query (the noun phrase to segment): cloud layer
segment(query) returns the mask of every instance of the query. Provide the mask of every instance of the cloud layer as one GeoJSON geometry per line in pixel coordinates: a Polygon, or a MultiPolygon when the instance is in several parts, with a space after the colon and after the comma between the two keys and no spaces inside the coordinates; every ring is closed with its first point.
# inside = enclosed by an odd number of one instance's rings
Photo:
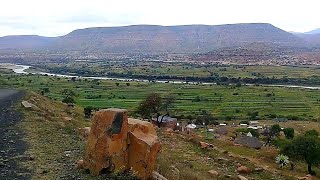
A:
{"type": "Polygon", "coordinates": [[[289,31],[305,32],[313,29],[320,28],[319,18],[320,14],[318,8],[320,4],[317,0],[255,0],[151,0],[53,0],[30,0],[26,1],[20,0],[5,0],[1,2],[0,11],[0,36],[19,34],[36,34],[46,36],[54,36],[63,35],[68,33],[75,29],[81,28],[103,26],[116,26],[136,24],[179,25],[186,24],[209,24],[207,25],[238,23],[261,22],[270,23],[283,29],[289,31]]]}

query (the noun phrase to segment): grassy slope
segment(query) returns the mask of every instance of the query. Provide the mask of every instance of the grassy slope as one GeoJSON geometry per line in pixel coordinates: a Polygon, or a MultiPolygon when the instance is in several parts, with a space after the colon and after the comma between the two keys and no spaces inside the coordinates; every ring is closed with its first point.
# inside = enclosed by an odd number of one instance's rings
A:
{"type": "MultiPolygon", "coordinates": [[[[209,179],[210,177],[207,172],[212,169],[217,170],[221,175],[218,179],[228,179],[224,175],[237,176],[235,171],[237,162],[252,168],[257,167],[262,167],[267,170],[259,173],[254,173],[245,176],[252,178],[259,179],[293,179],[289,176],[304,176],[306,171],[305,164],[298,164],[295,171],[290,171],[289,169],[279,170],[274,162],[274,158],[278,152],[275,148],[264,148],[259,151],[244,147],[234,146],[228,141],[224,139],[218,140],[206,140],[202,131],[196,131],[197,136],[190,139],[190,136],[176,133],[169,133],[158,131],[162,145],[162,149],[158,159],[157,171],[164,175],[170,179],[177,179],[177,173],[173,171],[173,166],[179,170],[179,179],[209,179]],[[195,139],[212,143],[218,150],[203,150],[195,143],[195,139]]],[[[33,179],[50,179],[61,178],[72,179],[76,178],[93,179],[103,179],[103,177],[97,178],[75,169],[74,164],[76,161],[82,158],[84,142],[73,129],[90,125],[90,122],[83,120],[82,108],[76,107],[73,109],[66,106],[65,104],[52,100],[31,92],[24,98],[39,107],[39,109],[31,110],[22,109],[25,115],[25,119],[21,122],[20,127],[25,131],[27,135],[25,139],[29,144],[30,147],[26,154],[35,158],[35,159],[24,165],[34,172],[33,179]],[[71,122],[66,121],[64,117],[72,117],[71,122]]],[[[289,123],[288,126],[297,127],[304,123],[303,122],[289,123]]],[[[307,123],[306,126],[312,126],[316,123],[307,123]]]]}
{"type": "Polygon", "coordinates": [[[80,108],[71,109],[64,104],[58,102],[54,102],[44,97],[31,92],[26,95],[25,99],[37,106],[38,108],[32,110],[30,109],[21,109],[24,113],[24,120],[21,122],[20,127],[26,134],[25,141],[27,141],[29,145],[29,149],[26,153],[27,156],[33,157],[35,159],[23,165],[33,171],[33,179],[51,179],[67,177],[73,174],[69,169],[74,169],[74,163],[80,159],[83,151],[84,143],[75,131],[75,128],[87,126],[89,123],[83,119],[83,114],[80,108]],[[68,117],[73,119],[69,122],[63,118],[68,117]],[[65,151],[71,151],[69,153],[65,151]]]}

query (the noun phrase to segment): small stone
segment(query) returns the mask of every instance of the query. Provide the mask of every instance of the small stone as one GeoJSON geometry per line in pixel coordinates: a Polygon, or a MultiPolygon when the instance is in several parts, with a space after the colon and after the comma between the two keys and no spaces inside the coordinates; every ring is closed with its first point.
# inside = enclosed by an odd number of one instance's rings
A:
{"type": "Polygon", "coordinates": [[[254,171],[256,172],[260,172],[264,171],[264,169],[259,167],[257,168],[255,168],[254,171]]]}
{"type": "Polygon", "coordinates": [[[240,173],[247,174],[251,173],[251,169],[249,169],[249,168],[245,166],[241,166],[237,168],[237,172],[240,173]]]}
{"type": "Polygon", "coordinates": [[[35,160],[35,157],[33,156],[29,156],[29,160],[31,161],[35,160]]]}
{"type": "Polygon", "coordinates": [[[239,175],[237,176],[239,180],[248,180],[246,177],[239,175]]]}
{"type": "Polygon", "coordinates": [[[79,160],[76,165],[77,169],[84,169],[84,161],[83,160],[79,160]]]}
{"type": "Polygon", "coordinates": [[[209,173],[211,177],[215,177],[219,176],[219,173],[218,172],[214,170],[211,170],[207,172],[209,173]]]}

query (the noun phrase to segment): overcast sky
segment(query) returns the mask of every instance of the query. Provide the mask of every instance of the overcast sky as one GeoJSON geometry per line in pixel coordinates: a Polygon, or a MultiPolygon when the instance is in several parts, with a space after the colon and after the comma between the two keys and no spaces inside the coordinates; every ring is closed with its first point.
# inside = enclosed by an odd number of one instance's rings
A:
{"type": "Polygon", "coordinates": [[[280,28],[288,31],[303,32],[315,29],[320,28],[320,4],[319,0],[2,0],[0,6],[0,36],[10,35],[31,34],[35,34],[45,36],[54,36],[63,35],[68,33],[75,29],[90,27],[113,26],[140,24],[171,25],[194,24],[204,24],[211,25],[237,23],[261,22],[270,23],[280,28]]]}

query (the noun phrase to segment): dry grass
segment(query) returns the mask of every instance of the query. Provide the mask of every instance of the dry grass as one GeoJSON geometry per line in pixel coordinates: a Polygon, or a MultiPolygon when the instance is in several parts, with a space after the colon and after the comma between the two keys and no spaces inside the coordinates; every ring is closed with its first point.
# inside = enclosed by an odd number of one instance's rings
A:
{"type": "Polygon", "coordinates": [[[40,96],[34,93],[28,93],[25,99],[37,106],[39,108],[29,109],[30,110],[23,109],[24,115],[24,119],[20,125],[21,129],[26,133],[25,141],[29,144],[29,148],[26,153],[26,156],[33,157],[35,159],[23,165],[29,168],[33,173],[33,179],[54,179],[63,175],[63,172],[73,167],[74,162],[81,157],[83,150],[84,143],[82,139],[80,139],[75,130],[79,127],[87,126],[89,123],[83,119],[82,109],[76,108],[71,108],[62,103],[52,101],[42,96],[40,96]]]}
{"type": "MultiPolygon", "coordinates": [[[[291,170],[287,167],[280,169],[275,162],[275,158],[278,154],[279,150],[273,147],[264,147],[259,150],[240,146],[234,146],[233,142],[226,140],[229,138],[211,139],[206,139],[204,133],[200,131],[196,131],[193,136],[182,133],[171,133],[159,132],[162,142],[162,149],[158,163],[158,171],[169,179],[210,179],[208,171],[212,169],[218,171],[221,175],[216,179],[226,179],[239,175],[235,172],[238,162],[253,169],[256,168],[263,168],[264,172],[255,172],[244,176],[250,179],[296,179],[296,177],[304,177],[307,173],[306,168],[306,164],[302,162],[295,163],[295,169],[291,170]],[[213,144],[215,148],[211,150],[202,150],[198,144],[199,140],[213,144]],[[177,169],[178,169],[180,175],[177,175],[177,169]]],[[[289,122],[287,126],[304,123],[302,122],[297,122],[293,123],[289,122]]],[[[319,168],[314,167],[315,170],[319,173],[319,168]]],[[[310,123],[306,121],[306,123],[305,127],[310,123]]],[[[320,179],[317,175],[314,179],[320,179]]]]}

